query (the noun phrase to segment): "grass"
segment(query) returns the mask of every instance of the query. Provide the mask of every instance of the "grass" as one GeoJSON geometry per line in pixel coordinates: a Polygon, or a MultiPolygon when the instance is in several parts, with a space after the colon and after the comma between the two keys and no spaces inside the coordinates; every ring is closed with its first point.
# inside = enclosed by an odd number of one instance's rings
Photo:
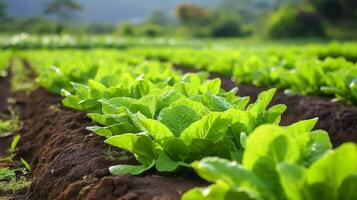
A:
{"type": "Polygon", "coordinates": [[[31,183],[32,182],[23,177],[22,177],[16,180],[4,181],[0,181],[0,192],[6,193],[9,194],[18,194],[24,192],[30,185],[31,183]]]}
{"type": "Polygon", "coordinates": [[[31,72],[28,68],[24,66],[24,64],[21,59],[13,59],[13,62],[11,68],[13,75],[11,81],[11,91],[14,92],[23,92],[27,94],[31,93],[37,87],[36,83],[31,76],[31,72]]]}
{"type": "Polygon", "coordinates": [[[14,109],[11,115],[10,119],[8,119],[4,120],[0,119],[0,138],[3,137],[5,137],[11,135],[12,133],[20,128],[20,122],[18,112],[17,113],[14,109]]]}
{"type": "Polygon", "coordinates": [[[10,193],[14,194],[18,194],[22,192],[28,188],[30,186],[31,182],[32,181],[26,180],[26,178],[25,177],[21,177],[17,179],[16,176],[15,170],[7,168],[3,168],[1,169],[0,170],[0,193],[5,193],[10,194],[10,193]]]}

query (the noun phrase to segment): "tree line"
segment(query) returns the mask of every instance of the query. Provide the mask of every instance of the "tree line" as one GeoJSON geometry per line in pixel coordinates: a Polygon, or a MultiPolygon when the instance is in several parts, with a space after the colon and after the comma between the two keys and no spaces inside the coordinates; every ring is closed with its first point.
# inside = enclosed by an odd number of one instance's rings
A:
{"type": "Polygon", "coordinates": [[[76,12],[80,12],[83,8],[76,0],[52,0],[44,6],[43,15],[53,16],[56,20],[52,21],[42,17],[35,17],[23,20],[15,19],[6,15],[6,4],[0,0],[0,31],[5,32],[13,32],[24,31],[32,33],[61,33],[65,32],[76,33],[107,33],[128,36],[146,36],[150,37],[163,36],[192,37],[243,37],[255,35],[265,36],[273,38],[312,37],[327,37],[329,29],[336,30],[340,29],[346,31],[343,26],[355,27],[357,24],[357,4],[352,0],[255,0],[247,1],[223,0],[218,6],[210,7],[204,7],[190,3],[179,3],[174,10],[169,13],[159,10],[154,11],[142,21],[138,23],[134,23],[130,21],[121,21],[118,26],[107,24],[73,25],[71,21],[76,12]]]}

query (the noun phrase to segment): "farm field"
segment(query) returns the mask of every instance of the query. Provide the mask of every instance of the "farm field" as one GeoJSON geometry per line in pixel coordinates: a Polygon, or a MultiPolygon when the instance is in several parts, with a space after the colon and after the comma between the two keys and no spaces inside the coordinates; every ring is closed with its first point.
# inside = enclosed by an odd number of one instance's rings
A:
{"type": "Polygon", "coordinates": [[[127,39],[111,42],[115,38],[107,37],[76,38],[71,36],[42,36],[18,35],[0,37],[0,174],[0,198],[11,199],[181,199],[185,200],[208,199],[270,199],[333,199],[353,200],[357,197],[357,42],[271,42],[234,40],[196,40],[142,39],[138,41],[127,39]]]}

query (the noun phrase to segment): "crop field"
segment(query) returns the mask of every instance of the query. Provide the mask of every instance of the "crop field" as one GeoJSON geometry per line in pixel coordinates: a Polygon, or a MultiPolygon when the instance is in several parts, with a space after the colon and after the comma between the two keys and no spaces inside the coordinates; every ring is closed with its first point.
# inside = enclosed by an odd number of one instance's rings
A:
{"type": "Polygon", "coordinates": [[[199,39],[182,40],[168,39],[117,39],[107,36],[88,37],[56,36],[21,35],[0,37],[0,199],[112,199],[133,200],[140,199],[227,200],[244,199],[267,200],[320,200],[357,200],[357,42],[262,42],[233,39],[221,40],[199,39]]]}

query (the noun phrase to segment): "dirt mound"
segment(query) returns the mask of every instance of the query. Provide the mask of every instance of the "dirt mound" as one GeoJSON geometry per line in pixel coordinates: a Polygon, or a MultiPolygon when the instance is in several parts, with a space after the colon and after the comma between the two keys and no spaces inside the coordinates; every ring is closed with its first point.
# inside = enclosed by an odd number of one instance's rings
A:
{"type": "MultiPolygon", "coordinates": [[[[5,77],[0,77],[0,119],[4,119],[4,118],[8,117],[9,113],[7,99],[9,98],[10,94],[10,87],[11,73],[11,69],[7,70],[7,76],[5,77]]],[[[9,152],[8,151],[9,146],[12,139],[13,138],[9,136],[7,137],[0,137],[0,158],[3,157],[7,156],[9,152]]],[[[3,164],[4,163],[0,163],[0,168],[3,164]]]]}
{"type": "Polygon", "coordinates": [[[46,199],[179,199],[181,193],[192,187],[204,184],[203,181],[194,176],[179,174],[175,176],[161,175],[150,172],[142,176],[133,176],[127,175],[114,177],[109,174],[108,167],[117,164],[135,164],[135,160],[127,152],[117,149],[111,148],[103,143],[103,139],[85,130],[85,127],[91,123],[82,112],[71,110],[60,105],[60,97],[50,94],[42,89],[38,89],[28,97],[24,104],[22,116],[24,125],[19,132],[22,136],[19,152],[20,155],[30,162],[33,168],[32,175],[33,181],[28,194],[28,198],[37,200],[46,199]],[[129,157],[129,159],[117,159],[124,156],[129,157]]]}
{"type": "Polygon", "coordinates": [[[12,75],[10,68],[7,71],[7,76],[5,77],[0,77],[0,118],[1,118],[3,114],[8,114],[7,104],[7,100],[10,95],[10,87],[11,73],[12,75]]]}
{"type": "MultiPolygon", "coordinates": [[[[319,120],[315,128],[326,130],[329,134],[333,145],[336,146],[349,141],[357,142],[357,107],[352,106],[341,102],[332,102],[332,99],[313,96],[289,96],[280,91],[278,91],[271,103],[272,105],[281,103],[287,105],[287,111],[283,114],[281,123],[284,125],[288,125],[297,121],[317,117],[319,120]]],[[[250,85],[240,84],[238,94],[241,96],[251,96],[253,101],[256,99],[258,94],[264,90],[250,85]]]]}
{"type": "MultiPolygon", "coordinates": [[[[0,77],[0,120],[4,114],[7,110],[6,108],[7,106],[7,100],[9,93],[9,89],[8,91],[9,85],[9,78],[8,76],[6,77],[0,77]]],[[[5,137],[7,138],[0,138],[0,157],[6,156],[8,152],[7,153],[7,149],[9,148],[9,146],[11,139],[10,137],[5,137]]]]}
{"type": "MultiPolygon", "coordinates": [[[[53,95],[40,88],[23,101],[22,114],[23,128],[18,131],[22,136],[19,152],[20,155],[30,162],[33,168],[32,174],[33,182],[28,193],[29,199],[127,199],[178,199],[183,192],[192,187],[207,184],[189,172],[172,174],[161,174],[151,171],[141,176],[111,176],[108,170],[109,166],[119,164],[136,164],[133,156],[122,150],[111,148],[103,143],[103,139],[85,130],[85,127],[91,123],[82,112],[76,111],[63,107],[60,103],[61,97],[53,95]]],[[[335,146],[347,141],[357,141],[357,108],[338,102],[333,102],[329,99],[307,96],[288,96],[279,91],[274,98],[272,104],[282,103],[287,105],[288,109],[282,119],[282,124],[289,124],[298,120],[319,117],[319,122],[317,127],[328,131],[335,146]]],[[[240,96],[251,96],[253,100],[263,89],[248,85],[238,85],[240,96]]],[[[237,85],[228,79],[220,76],[223,88],[229,89],[237,85]]]]}

